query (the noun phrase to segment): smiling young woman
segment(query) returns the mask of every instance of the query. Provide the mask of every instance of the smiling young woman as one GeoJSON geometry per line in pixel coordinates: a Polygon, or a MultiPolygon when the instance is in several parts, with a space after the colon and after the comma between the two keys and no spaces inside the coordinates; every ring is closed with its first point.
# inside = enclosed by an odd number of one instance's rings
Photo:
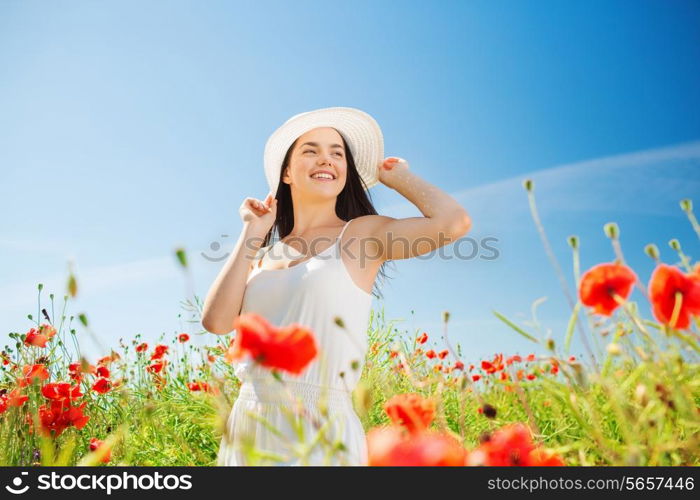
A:
{"type": "Polygon", "coordinates": [[[271,191],[263,201],[246,197],[239,210],[244,227],[237,244],[211,288],[205,301],[202,322],[206,330],[216,334],[229,334],[237,317],[247,313],[258,314],[280,329],[296,323],[312,330],[319,347],[318,357],[298,376],[276,373],[276,377],[252,358],[234,362],[235,375],[244,383],[230,413],[218,457],[218,465],[246,465],[246,446],[278,456],[274,464],[301,465],[366,465],[367,451],[364,431],[352,404],[351,394],[360,378],[367,350],[367,329],[376,277],[388,261],[417,257],[465,235],[471,226],[466,211],[451,196],[410,172],[408,162],[399,158],[384,158],[382,132],[373,117],[357,109],[341,107],[321,109],[292,117],[269,137],[265,149],[265,173],[271,191]],[[290,397],[301,401],[306,417],[304,421],[307,439],[318,432],[313,423],[328,417],[328,441],[342,442],[344,446],[329,458],[320,447],[302,456],[295,452],[296,435],[289,417],[290,397]],[[368,195],[368,188],[380,183],[393,189],[415,204],[424,216],[398,219],[377,214],[368,195]],[[328,412],[321,412],[317,404],[325,397],[328,412]],[[275,229],[279,240],[271,243],[275,229]],[[265,420],[279,431],[270,431],[265,420]]]}

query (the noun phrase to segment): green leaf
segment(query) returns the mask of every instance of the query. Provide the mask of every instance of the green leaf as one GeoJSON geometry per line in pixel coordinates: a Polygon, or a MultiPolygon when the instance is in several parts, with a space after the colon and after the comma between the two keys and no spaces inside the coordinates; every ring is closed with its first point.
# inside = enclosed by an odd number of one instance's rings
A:
{"type": "Polygon", "coordinates": [[[524,337],[534,342],[539,344],[539,340],[532,335],[526,332],[497,311],[493,311],[494,315],[524,337]]]}
{"type": "Polygon", "coordinates": [[[568,353],[570,348],[570,343],[572,339],[575,326],[577,319],[578,313],[581,306],[581,302],[577,302],[568,323],[566,332],[565,337],[565,352],[568,353]]]}

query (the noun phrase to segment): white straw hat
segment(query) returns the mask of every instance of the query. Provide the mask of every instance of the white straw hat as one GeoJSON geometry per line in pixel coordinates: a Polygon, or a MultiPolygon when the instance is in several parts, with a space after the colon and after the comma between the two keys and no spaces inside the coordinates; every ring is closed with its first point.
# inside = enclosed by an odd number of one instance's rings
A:
{"type": "Polygon", "coordinates": [[[378,171],[384,155],[383,135],[377,122],[368,114],[358,109],[347,107],[330,107],[316,110],[295,115],[273,132],[266,142],[264,153],[264,165],[265,175],[273,195],[277,192],[281,166],[287,151],[297,138],[308,131],[318,127],[333,127],[343,136],[350,149],[358,172],[368,189],[378,183],[378,171]]]}

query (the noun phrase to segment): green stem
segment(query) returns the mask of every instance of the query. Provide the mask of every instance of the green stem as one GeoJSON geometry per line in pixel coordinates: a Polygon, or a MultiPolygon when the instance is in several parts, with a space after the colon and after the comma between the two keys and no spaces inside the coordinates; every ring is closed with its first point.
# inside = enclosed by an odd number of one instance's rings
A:
{"type": "MultiPolygon", "coordinates": [[[[563,291],[569,304],[570,309],[573,312],[575,305],[567,284],[564,275],[548,240],[543,226],[540,220],[532,190],[528,190],[528,198],[532,217],[541,239],[547,255],[551,264],[554,268],[563,291]]],[[[594,368],[597,372],[597,360],[589,345],[585,332],[580,320],[576,320],[581,336],[582,342],[590,358],[594,368]]]]}

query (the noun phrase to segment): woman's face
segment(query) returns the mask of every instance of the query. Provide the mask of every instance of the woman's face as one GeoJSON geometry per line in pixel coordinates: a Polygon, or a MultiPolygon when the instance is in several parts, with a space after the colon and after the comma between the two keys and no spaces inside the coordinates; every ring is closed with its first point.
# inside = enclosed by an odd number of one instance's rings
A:
{"type": "Polygon", "coordinates": [[[345,186],[347,167],[346,153],[341,135],[332,127],[323,127],[310,130],[299,137],[292,153],[289,166],[283,178],[283,182],[289,184],[290,188],[304,193],[325,195],[331,197],[337,196],[345,186]],[[318,178],[314,175],[322,171],[329,173],[334,179],[318,178]]]}

